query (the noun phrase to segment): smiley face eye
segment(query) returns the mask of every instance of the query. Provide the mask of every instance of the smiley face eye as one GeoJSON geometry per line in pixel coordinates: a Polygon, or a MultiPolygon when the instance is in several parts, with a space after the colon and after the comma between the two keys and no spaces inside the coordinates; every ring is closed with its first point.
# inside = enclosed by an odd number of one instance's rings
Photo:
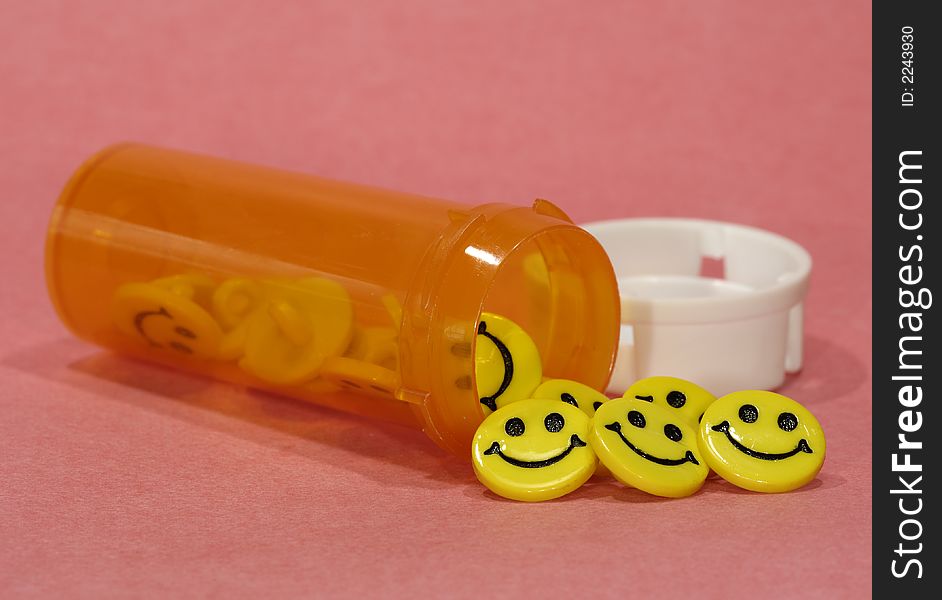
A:
{"type": "Polygon", "coordinates": [[[783,412],[778,417],[778,425],[781,430],[788,432],[793,431],[797,427],[798,423],[797,417],[793,414],[788,412],[783,412]]]}
{"type": "Polygon", "coordinates": [[[505,425],[505,431],[509,436],[514,437],[522,435],[525,431],[525,425],[522,419],[515,417],[508,420],[505,425]]]}
{"type": "Polygon", "coordinates": [[[173,349],[182,353],[187,354],[192,354],[192,349],[188,346],[182,343],[175,341],[171,341],[168,345],[173,349]]]}
{"type": "Polygon", "coordinates": [[[562,415],[554,412],[547,415],[544,421],[544,425],[548,432],[555,433],[561,431],[565,425],[565,421],[562,415]]]}
{"type": "Polygon", "coordinates": [[[673,424],[668,424],[664,426],[664,433],[667,438],[673,441],[678,442],[683,438],[680,428],[673,424]]]}
{"type": "Polygon", "coordinates": [[[565,392],[560,395],[561,400],[578,408],[579,406],[577,400],[570,394],[565,392]]]}
{"type": "Polygon", "coordinates": [[[186,328],[181,326],[177,326],[174,330],[177,334],[183,337],[190,339],[195,339],[197,335],[190,330],[186,328]]]}
{"type": "Polygon", "coordinates": [[[593,410],[597,411],[602,405],[603,403],[599,401],[595,401],[594,403],[593,401],[593,410]]]}
{"type": "Polygon", "coordinates": [[[739,412],[739,417],[743,422],[748,423],[755,423],[758,418],[758,409],[753,405],[749,404],[745,404],[740,407],[739,412]]]}
{"type": "Polygon", "coordinates": [[[645,418],[641,412],[633,410],[628,413],[627,417],[627,421],[634,426],[639,428],[643,428],[646,426],[646,422],[645,418]]]}
{"type": "Polygon", "coordinates": [[[679,391],[672,391],[667,394],[666,399],[668,404],[672,407],[678,409],[684,406],[686,402],[686,398],[685,394],[679,391]]]}

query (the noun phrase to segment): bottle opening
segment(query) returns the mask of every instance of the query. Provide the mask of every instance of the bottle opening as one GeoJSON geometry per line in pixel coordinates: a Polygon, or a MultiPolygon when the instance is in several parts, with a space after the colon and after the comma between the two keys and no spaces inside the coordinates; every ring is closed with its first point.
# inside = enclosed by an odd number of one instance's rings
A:
{"type": "Polygon", "coordinates": [[[433,278],[435,304],[430,309],[431,334],[425,359],[429,365],[437,365],[437,373],[428,373],[428,396],[421,411],[428,435],[440,445],[457,454],[466,454],[475,429],[500,399],[491,399],[493,389],[500,389],[508,369],[500,366],[485,375],[475,369],[475,355],[479,352],[497,353],[513,365],[514,375],[533,378],[532,369],[538,370],[534,387],[546,378],[574,379],[599,390],[604,389],[610,376],[619,330],[619,300],[613,270],[603,250],[590,234],[555,215],[546,215],[528,208],[484,207],[482,220],[469,216],[474,224],[444,252],[443,267],[433,278]],[[500,338],[509,331],[503,323],[495,330],[488,316],[507,319],[533,342],[534,352],[526,344],[500,338]]]}

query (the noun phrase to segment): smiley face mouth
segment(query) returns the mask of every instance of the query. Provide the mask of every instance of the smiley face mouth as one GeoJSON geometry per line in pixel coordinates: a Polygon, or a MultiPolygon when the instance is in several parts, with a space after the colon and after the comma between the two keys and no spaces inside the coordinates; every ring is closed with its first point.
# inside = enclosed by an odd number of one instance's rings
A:
{"type": "Polygon", "coordinates": [[[683,457],[678,459],[668,459],[654,456],[645,452],[637,447],[623,435],[620,423],[616,421],[604,427],[614,432],[620,437],[624,444],[641,457],[654,463],[666,466],[677,466],[689,462],[696,465],[700,464],[689,449],[683,457]]]}
{"type": "Polygon", "coordinates": [[[500,443],[496,441],[486,450],[482,453],[485,455],[497,455],[506,462],[512,465],[523,468],[540,468],[550,466],[560,461],[570,454],[573,449],[577,447],[585,447],[587,444],[579,438],[578,434],[572,434],[568,447],[559,454],[550,458],[538,461],[527,461],[521,460],[508,456],[501,450],[500,443]]]}
{"type": "MultiPolygon", "coordinates": [[[[158,347],[163,346],[150,337],[144,329],[144,322],[151,317],[161,317],[173,320],[173,316],[169,313],[165,307],[161,306],[157,311],[143,311],[135,315],[133,322],[135,328],[139,333],[151,346],[158,347]]],[[[171,341],[168,345],[175,350],[187,354],[192,354],[194,350],[185,344],[175,341],[171,341]]],[[[196,335],[191,331],[181,326],[177,326],[174,330],[177,334],[188,339],[195,339],[196,335]]]]}
{"type": "Polygon", "coordinates": [[[745,454],[759,459],[772,461],[785,459],[795,455],[801,452],[814,453],[804,438],[799,441],[795,448],[787,452],[781,453],[767,453],[755,450],[747,447],[733,437],[730,431],[730,426],[728,421],[724,421],[710,428],[714,431],[721,432],[725,434],[727,438],[734,447],[745,454]]]}
{"type": "Polygon", "coordinates": [[[478,335],[482,335],[489,339],[497,348],[501,356],[504,367],[504,374],[497,391],[491,395],[480,398],[480,403],[483,404],[493,411],[497,411],[496,401],[506,390],[512,381],[514,373],[514,365],[513,356],[508,347],[497,337],[487,331],[485,321],[480,321],[478,329],[478,335]]]}
{"type": "Polygon", "coordinates": [[[160,345],[149,337],[143,326],[145,319],[146,321],[149,317],[158,316],[166,318],[171,318],[170,314],[162,305],[158,311],[143,311],[135,315],[134,320],[134,324],[135,328],[142,337],[153,346],[159,347],[160,345]]]}

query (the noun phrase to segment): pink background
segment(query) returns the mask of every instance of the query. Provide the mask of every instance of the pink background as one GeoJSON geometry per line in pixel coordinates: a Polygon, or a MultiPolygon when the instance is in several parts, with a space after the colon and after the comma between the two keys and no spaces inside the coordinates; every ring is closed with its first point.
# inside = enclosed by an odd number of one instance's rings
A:
{"type": "Polygon", "coordinates": [[[609,595],[862,597],[869,594],[871,516],[870,439],[870,6],[868,2],[506,2],[152,2],[0,2],[0,262],[0,382],[0,595],[384,596],[437,594],[489,599],[536,591],[557,597],[609,595]],[[561,500],[530,506],[497,499],[477,483],[468,464],[441,453],[420,434],[218,384],[207,391],[205,382],[110,355],[71,337],[52,314],[42,280],[42,241],[50,208],[67,177],[83,158],[103,145],[126,138],[467,202],[555,200],[578,221],[631,216],[670,215],[730,220],[779,231],[806,246],[816,260],[806,322],[807,368],[784,389],[815,411],[828,433],[829,455],[819,479],[800,491],[782,495],[751,494],[713,480],[692,498],[670,502],[600,480],[561,500]]]}

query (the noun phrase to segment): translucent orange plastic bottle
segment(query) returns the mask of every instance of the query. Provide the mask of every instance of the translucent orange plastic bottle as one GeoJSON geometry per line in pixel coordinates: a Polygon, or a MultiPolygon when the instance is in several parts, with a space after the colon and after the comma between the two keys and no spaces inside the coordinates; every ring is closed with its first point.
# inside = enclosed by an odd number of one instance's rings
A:
{"type": "Polygon", "coordinates": [[[49,293],[61,319],[76,335],[107,348],[177,368],[343,410],[420,427],[440,446],[464,457],[484,413],[475,392],[473,353],[481,311],[497,312],[514,320],[530,334],[541,353],[545,377],[572,378],[603,390],[610,374],[618,336],[619,303],[616,283],[609,260],[597,242],[551,203],[538,199],[530,208],[491,203],[474,207],[142,145],[124,144],[107,148],[88,160],[71,178],[54,209],[47,241],[46,268],[49,293]]]}

